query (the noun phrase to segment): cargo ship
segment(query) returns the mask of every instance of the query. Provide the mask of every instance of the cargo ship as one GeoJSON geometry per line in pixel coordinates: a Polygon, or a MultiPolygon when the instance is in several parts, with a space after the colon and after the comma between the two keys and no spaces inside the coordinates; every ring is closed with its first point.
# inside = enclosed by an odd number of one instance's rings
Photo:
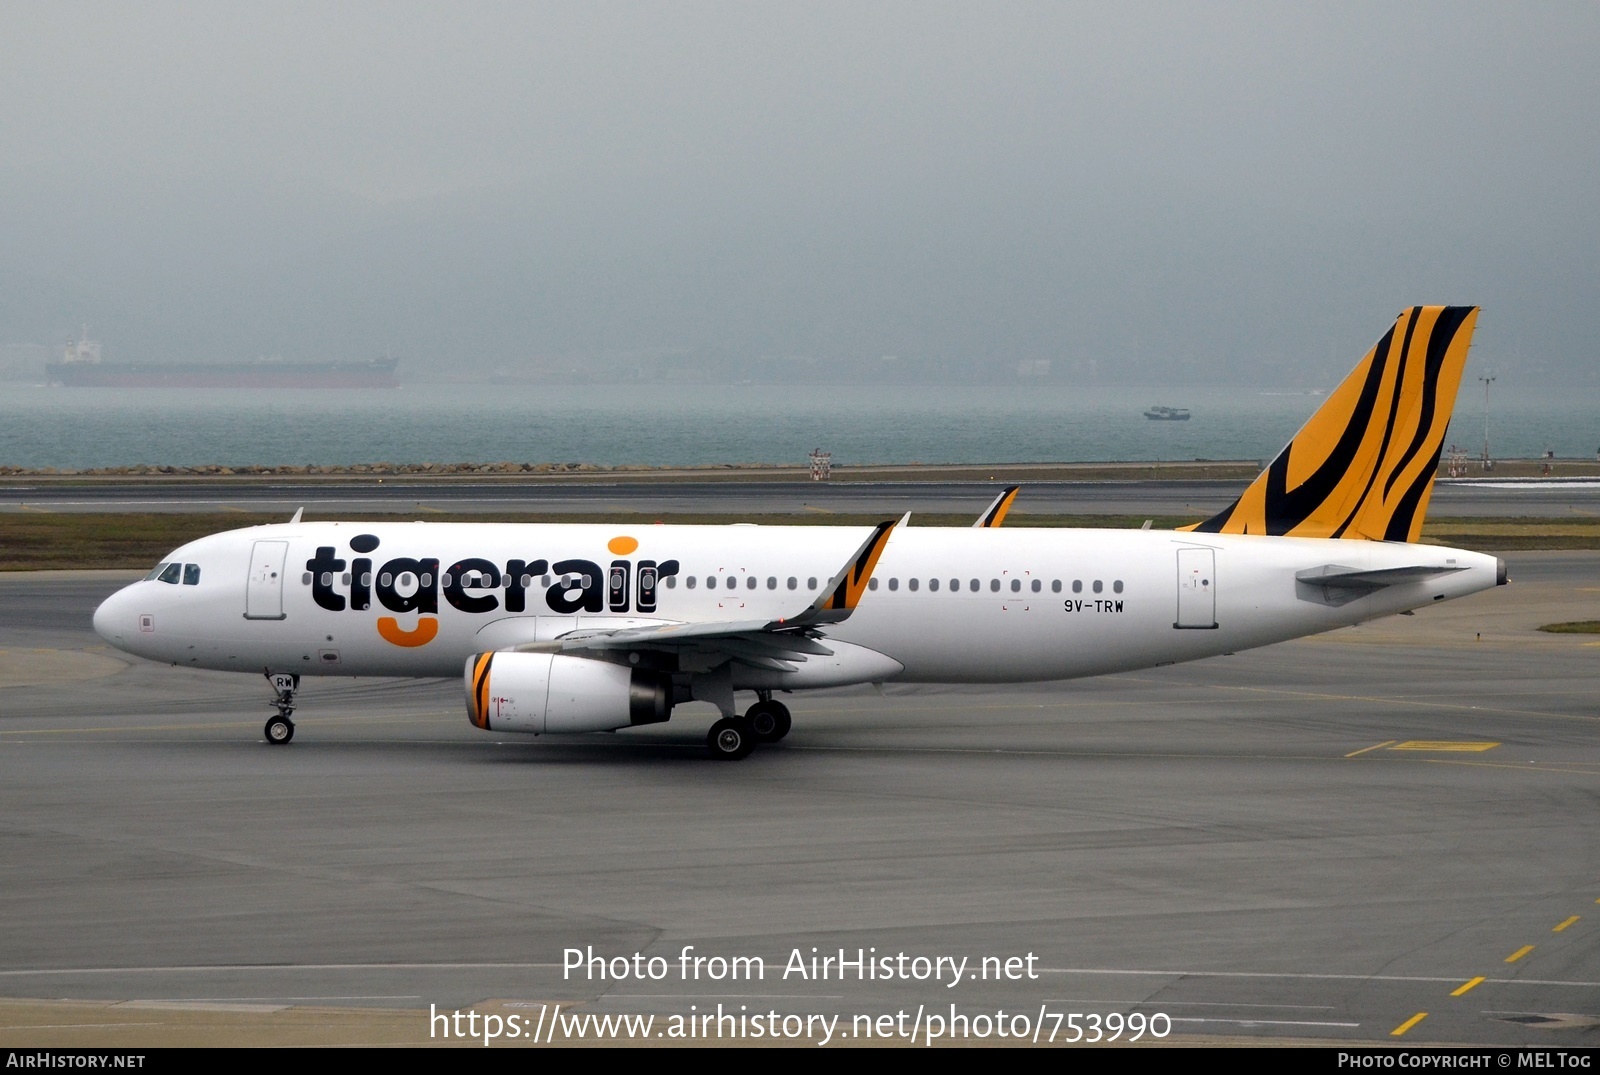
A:
{"type": "Polygon", "coordinates": [[[397,359],[313,362],[267,358],[246,362],[218,363],[134,363],[102,362],[100,342],[88,339],[86,331],[76,340],[67,343],[61,360],[46,363],[47,382],[68,387],[125,388],[278,388],[361,389],[398,387],[397,359]]]}

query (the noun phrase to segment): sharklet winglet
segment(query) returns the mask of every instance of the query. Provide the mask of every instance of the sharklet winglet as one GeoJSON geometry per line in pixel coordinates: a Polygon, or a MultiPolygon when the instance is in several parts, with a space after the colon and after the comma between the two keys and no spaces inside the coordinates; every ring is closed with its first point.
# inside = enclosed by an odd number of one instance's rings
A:
{"type": "Polygon", "coordinates": [[[972,525],[972,528],[997,528],[1001,526],[1020,490],[1020,484],[1006,487],[977,519],[972,525]]]}
{"type": "Polygon", "coordinates": [[[878,524],[873,531],[830,582],[823,594],[807,609],[797,616],[789,618],[786,625],[792,628],[819,623],[835,623],[846,619],[854,610],[862,594],[866,589],[876,565],[895,527],[908,518],[908,514],[900,520],[889,520],[878,524]]]}

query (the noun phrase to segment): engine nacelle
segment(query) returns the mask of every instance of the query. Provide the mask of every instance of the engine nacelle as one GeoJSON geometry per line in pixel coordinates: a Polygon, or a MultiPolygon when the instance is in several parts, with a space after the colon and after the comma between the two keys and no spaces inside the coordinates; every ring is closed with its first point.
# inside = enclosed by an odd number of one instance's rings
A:
{"type": "Polygon", "coordinates": [[[540,733],[591,732],[666,721],[671,711],[671,685],[669,677],[596,660],[543,653],[493,652],[474,655],[467,660],[465,670],[468,716],[472,724],[486,730],[540,733]]]}

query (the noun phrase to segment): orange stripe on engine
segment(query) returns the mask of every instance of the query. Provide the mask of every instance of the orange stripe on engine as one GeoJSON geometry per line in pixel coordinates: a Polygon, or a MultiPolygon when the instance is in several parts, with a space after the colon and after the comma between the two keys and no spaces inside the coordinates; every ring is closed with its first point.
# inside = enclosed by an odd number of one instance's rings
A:
{"type": "Polygon", "coordinates": [[[478,656],[473,673],[473,705],[472,722],[478,727],[484,730],[490,730],[488,708],[490,679],[489,674],[493,653],[485,653],[478,656]]]}

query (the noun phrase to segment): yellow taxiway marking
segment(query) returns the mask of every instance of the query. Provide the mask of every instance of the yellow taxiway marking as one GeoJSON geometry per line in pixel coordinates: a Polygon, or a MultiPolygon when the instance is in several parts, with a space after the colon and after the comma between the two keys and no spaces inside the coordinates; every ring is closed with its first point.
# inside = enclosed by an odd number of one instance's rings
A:
{"type": "Polygon", "coordinates": [[[1389,740],[1346,754],[1344,758],[1352,758],[1368,752],[1390,746],[1397,741],[1389,740]]]}
{"type": "Polygon", "coordinates": [[[1503,961],[1506,963],[1513,963],[1521,959],[1534,950],[1535,945],[1526,945],[1514,952],[1503,961]]]}
{"type": "Polygon", "coordinates": [[[1405,751],[1446,752],[1484,752],[1500,745],[1498,742],[1484,741],[1427,741],[1414,740],[1401,742],[1389,747],[1390,750],[1405,751]]]}
{"type": "Polygon", "coordinates": [[[1424,1012],[1419,1012],[1390,1032],[1390,1036],[1402,1036],[1426,1017],[1428,1013],[1424,1012]]]}
{"type": "Polygon", "coordinates": [[[46,514],[55,513],[48,509],[40,508],[25,504],[19,504],[18,510],[27,512],[46,513],[46,514]]]}
{"type": "Polygon", "coordinates": [[[1552,932],[1561,932],[1580,920],[1581,916],[1573,915],[1554,927],[1552,932]]]}
{"type": "Polygon", "coordinates": [[[1451,993],[1452,998],[1462,996],[1486,980],[1485,977],[1479,976],[1471,979],[1463,984],[1451,993]]]}
{"type": "Polygon", "coordinates": [[[804,505],[804,510],[827,514],[835,514],[832,510],[820,507],[809,505],[804,505]]]}

